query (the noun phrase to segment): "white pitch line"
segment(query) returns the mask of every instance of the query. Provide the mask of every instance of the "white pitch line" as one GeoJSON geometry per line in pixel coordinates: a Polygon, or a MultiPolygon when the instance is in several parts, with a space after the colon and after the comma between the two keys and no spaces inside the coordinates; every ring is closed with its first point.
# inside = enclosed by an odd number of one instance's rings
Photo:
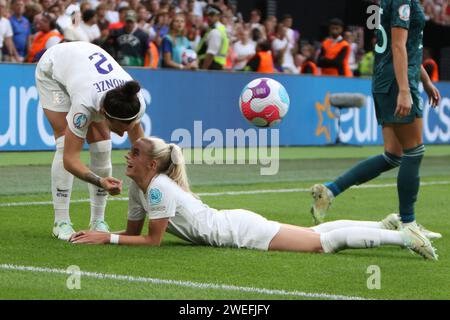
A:
{"type": "MultiPolygon", "coordinates": [[[[292,188],[288,189],[275,189],[259,190],[237,191],[230,191],[210,193],[197,193],[197,195],[201,197],[224,196],[249,195],[261,194],[276,193],[284,193],[305,192],[309,192],[312,190],[309,188],[292,188]]],[[[38,202],[22,202],[0,203],[0,207],[7,207],[28,206],[47,205],[51,205],[54,203],[51,201],[42,201],[38,202]]],[[[390,184],[370,184],[358,186],[353,186],[352,189],[359,189],[382,188],[386,188],[395,187],[398,185],[394,183],[390,184]]],[[[433,181],[429,182],[425,182],[421,183],[421,187],[431,186],[438,185],[450,185],[450,181],[433,181]]],[[[107,201],[128,201],[128,197],[119,197],[121,198],[110,197],[107,201]]],[[[79,199],[75,200],[71,200],[71,203],[86,203],[90,202],[90,199],[79,199]]]]}
{"type": "MultiPolygon", "coordinates": [[[[320,293],[310,293],[298,291],[289,291],[281,289],[271,289],[251,287],[246,287],[222,284],[207,283],[153,278],[143,277],[136,277],[127,275],[107,274],[92,272],[80,271],[78,275],[91,278],[105,280],[112,280],[142,283],[148,283],[160,285],[169,285],[199,289],[207,289],[253,293],[258,294],[275,295],[322,299],[337,300],[368,300],[366,298],[355,296],[350,296],[320,293]]],[[[5,270],[58,274],[75,275],[73,273],[63,269],[36,267],[7,264],[0,264],[0,269],[5,270]]]]}

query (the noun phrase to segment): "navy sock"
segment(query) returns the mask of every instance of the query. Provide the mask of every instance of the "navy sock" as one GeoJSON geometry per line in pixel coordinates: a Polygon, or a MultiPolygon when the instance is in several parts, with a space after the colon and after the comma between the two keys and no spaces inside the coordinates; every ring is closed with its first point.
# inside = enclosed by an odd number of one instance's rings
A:
{"type": "Polygon", "coordinates": [[[415,212],[414,210],[420,185],[419,169],[425,152],[425,145],[420,145],[412,149],[404,150],[404,154],[398,175],[397,181],[397,185],[400,207],[400,215],[403,223],[409,223],[415,221],[415,212]]]}
{"type": "Polygon", "coordinates": [[[325,186],[331,190],[335,197],[354,185],[359,185],[378,177],[382,173],[397,167],[402,163],[402,158],[387,152],[383,154],[372,157],[359,163],[354,167],[332,182],[325,183],[325,186]]]}

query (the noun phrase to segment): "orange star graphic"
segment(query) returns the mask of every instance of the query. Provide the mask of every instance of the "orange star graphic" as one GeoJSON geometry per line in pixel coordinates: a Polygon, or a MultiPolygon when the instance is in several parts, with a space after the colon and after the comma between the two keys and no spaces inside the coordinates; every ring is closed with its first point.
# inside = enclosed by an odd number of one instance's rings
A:
{"type": "Polygon", "coordinates": [[[330,119],[335,119],[335,116],[331,110],[331,106],[329,98],[330,94],[328,92],[327,94],[324,103],[316,102],[315,107],[319,118],[319,122],[315,132],[316,136],[320,136],[320,135],[324,134],[327,140],[327,141],[331,141],[331,138],[329,130],[324,124],[324,112],[328,117],[330,119]]]}

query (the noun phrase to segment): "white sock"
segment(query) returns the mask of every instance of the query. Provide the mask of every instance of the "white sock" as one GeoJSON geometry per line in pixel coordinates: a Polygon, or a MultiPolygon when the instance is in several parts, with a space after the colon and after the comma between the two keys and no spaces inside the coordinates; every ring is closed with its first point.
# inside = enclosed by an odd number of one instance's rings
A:
{"type": "Polygon", "coordinates": [[[55,222],[58,223],[64,221],[70,222],[69,208],[73,181],[73,175],[64,169],[63,158],[65,137],[63,136],[56,139],[56,151],[53,160],[51,170],[51,185],[53,204],[55,215],[55,222]]]}
{"type": "Polygon", "coordinates": [[[358,227],[378,229],[382,229],[384,228],[381,222],[365,221],[340,220],[336,220],[338,221],[333,221],[321,224],[311,228],[313,230],[317,233],[324,233],[332,231],[338,229],[353,227],[358,227]]]}
{"type": "Polygon", "coordinates": [[[339,229],[321,234],[320,238],[323,249],[325,253],[333,253],[345,249],[361,249],[378,247],[382,245],[390,245],[405,246],[400,231],[395,231],[379,229],[367,228],[352,227],[350,228],[339,229]]]}
{"type": "MultiPolygon", "coordinates": [[[[106,177],[111,176],[112,172],[111,155],[112,144],[110,139],[90,144],[89,150],[90,152],[90,170],[101,177],[106,177]]],[[[104,220],[105,211],[108,193],[103,189],[91,184],[88,184],[91,202],[91,223],[97,220],[104,220]]]]}

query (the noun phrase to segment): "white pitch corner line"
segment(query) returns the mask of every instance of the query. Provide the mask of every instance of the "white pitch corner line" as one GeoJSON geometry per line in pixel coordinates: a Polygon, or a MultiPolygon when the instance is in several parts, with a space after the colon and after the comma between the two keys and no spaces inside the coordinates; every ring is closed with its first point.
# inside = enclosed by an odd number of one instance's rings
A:
{"type": "MultiPolygon", "coordinates": [[[[104,280],[111,280],[131,282],[156,284],[161,285],[168,285],[198,289],[209,289],[225,291],[231,291],[270,295],[275,295],[296,297],[311,298],[334,300],[368,300],[366,298],[355,296],[350,296],[321,293],[310,293],[298,291],[289,291],[281,289],[271,289],[251,287],[236,286],[223,284],[205,283],[164,279],[141,277],[136,277],[127,275],[107,274],[92,272],[80,271],[79,276],[104,280]]],[[[40,273],[73,275],[73,273],[63,269],[16,265],[12,264],[0,264],[0,270],[18,271],[40,273]]]]}
{"type": "MultiPolygon", "coordinates": [[[[311,192],[311,188],[291,188],[289,189],[278,189],[258,190],[236,191],[230,191],[210,193],[197,193],[197,195],[201,197],[224,196],[251,195],[259,194],[280,193],[307,192],[311,192]]],[[[0,207],[34,206],[43,205],[53,205],[52,201],[39,201],[35,202],[22,202],[0,203],[0,207]]],[[[352,189],[359,189],[382,188],[389,188],[398,186],[394,183],[390,184],[370,184],[358,186],[353,186],[352,189]]],[[[450,181],[432,181],[421,183],[421,187],[431,186],[438,185],[450,185],[450,181]]],[[[110,197],[107,201],[128,201],[128,197],[110,197]]],[[[90,202],[90,199],[75,199],[70,201],[73,203],[86,203],[90,202]]]]}

